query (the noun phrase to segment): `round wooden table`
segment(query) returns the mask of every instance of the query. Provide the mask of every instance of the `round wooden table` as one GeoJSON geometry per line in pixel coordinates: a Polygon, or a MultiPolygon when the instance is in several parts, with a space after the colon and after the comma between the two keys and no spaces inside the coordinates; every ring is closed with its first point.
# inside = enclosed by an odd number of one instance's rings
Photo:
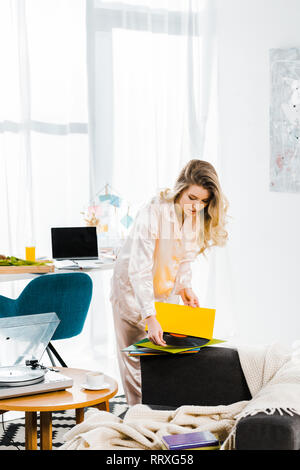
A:
{"type": "Polygon", "coordinates": [[[96,407],[101,410],[109,411],[109,400],[116,395],[118,388],[117,382],[109,376],[105,375],[105,383],[109,383],[109,389],[93,391],[84,389],[81,384],[85,383],[85,377],[88,370],[54,367],[64,375],[73,378],[73,386],[64,390],[57,391],[0,400],[0,410],[9,411],[20,411],[25,412],[25,446],[26,450],[37,450],[37,412],[40,412],[40,450],[52,450],[52,412],[60,410],[75,409],[76,417],[76,425],[84,420],[84,407],[96,407]]]}

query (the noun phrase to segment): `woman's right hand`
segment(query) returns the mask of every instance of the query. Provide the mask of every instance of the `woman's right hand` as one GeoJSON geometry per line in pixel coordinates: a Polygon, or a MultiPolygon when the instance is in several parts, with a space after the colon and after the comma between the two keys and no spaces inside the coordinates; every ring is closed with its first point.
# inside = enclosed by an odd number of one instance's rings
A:
{"type": "Polygon", "coordinates": [[[167,346],[167,345],[163,338],[163,331],[160,324],[154,315],[152,315],[146,318],[146,319],[148,326],[148,337],[150,341],[157,345],[162,346],[167,346]]]}

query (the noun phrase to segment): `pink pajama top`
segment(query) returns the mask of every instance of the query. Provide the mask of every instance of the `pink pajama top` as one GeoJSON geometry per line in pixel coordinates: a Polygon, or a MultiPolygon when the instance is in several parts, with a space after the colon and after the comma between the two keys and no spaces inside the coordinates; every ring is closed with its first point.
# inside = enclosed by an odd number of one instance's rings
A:
{"type": "Polygon", "coordinates": [[[197,239],[197,232],[192,224],[192,217],[185,217],[183,225],[180,221],[180,217],[173,202],[169,202],[156,196],[143,206],[138,212],[128,237],[119,251],[112,276],[110,300],[117,308],[121,317],[131,323],[136,324],[144,320],[147,316],[156,314],[154,301],[167,301],[170,295],[178,294],[182,288],[191,288],[191,262],[196,258],[200,248],[197,239]]]}

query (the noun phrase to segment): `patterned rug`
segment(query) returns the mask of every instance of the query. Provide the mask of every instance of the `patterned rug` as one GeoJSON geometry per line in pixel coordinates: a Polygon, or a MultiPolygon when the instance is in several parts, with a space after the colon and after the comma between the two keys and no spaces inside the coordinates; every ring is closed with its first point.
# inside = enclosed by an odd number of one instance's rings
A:
{"type": "MultiPolygon", "coordinates": [[[[0,450],[25,450],[25,418],[7,422],[3,422],[0,415],[0,450]]],[[[53,412],[52,417],[52,442],[53,450],[60,447],[64,442],[63,437],[68,430],[72,428],[76,424],[75,417],[75,410],[68,410],[62,411],[53,412]]],[[[122,419],[128,410],[128,406],[124,395],[119,395],[110,400],[110,412],[118,416],[122,419]]],[[[39,416],[38,418],[38,443],[39,441],[39,416]]]]}

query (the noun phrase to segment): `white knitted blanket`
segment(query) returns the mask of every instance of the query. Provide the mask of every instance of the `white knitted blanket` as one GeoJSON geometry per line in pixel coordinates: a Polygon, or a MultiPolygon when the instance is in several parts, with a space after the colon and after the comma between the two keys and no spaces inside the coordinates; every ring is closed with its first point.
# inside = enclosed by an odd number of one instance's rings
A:
{"type": "Polygon", "coordinates": [[[147,405],[137,405],[130,407],[123,420],[110,413],[93,409],[88,410],[84,421],[65,434],[65,444],[58,449],[62,450],[100,450],[115,450],[138,449],[157,450],[161,449],[161,437],[165,435],[207,430],[215,434],[223,444],[221,449],[235,449],[235,432],[238,421],[243,417],[261,412],[271,414],[278,410],[281,414],[283,410],[291,414],[300,414],[300,361],[295,359],[287,349],[279,345],[272,345],[267,347],[258,347],[252,348],[246,347],[238,348],[241,365],[253,399],[246,401],[242,401],[229,405],[207,406],[182,406],[173,411],[159,411],[151,410],[147,405]]]}

